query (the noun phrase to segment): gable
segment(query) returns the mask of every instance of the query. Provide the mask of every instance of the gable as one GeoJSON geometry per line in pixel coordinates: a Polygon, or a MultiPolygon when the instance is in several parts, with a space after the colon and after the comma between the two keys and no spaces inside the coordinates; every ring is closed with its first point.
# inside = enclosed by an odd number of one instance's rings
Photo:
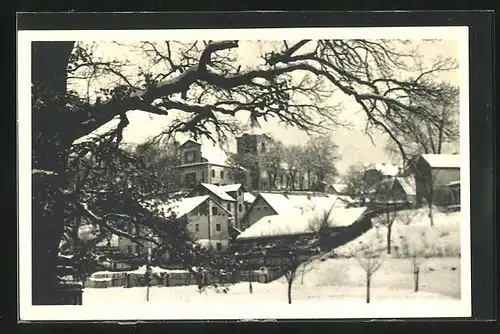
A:
{"type": "Polygon", "coordinates": [[[201,145],[201,144],[196,142],[193,140],[188,140],[185,142],[181,145],[180,144],[180,148],[195,147],[200,147],[201,145]]]}

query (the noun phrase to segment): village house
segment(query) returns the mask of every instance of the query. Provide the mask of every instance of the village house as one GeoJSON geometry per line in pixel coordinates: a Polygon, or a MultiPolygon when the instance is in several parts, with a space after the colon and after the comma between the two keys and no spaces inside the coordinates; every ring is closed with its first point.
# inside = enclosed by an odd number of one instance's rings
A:
{"type": "Polygon", "coordinates": [[[216,185],[204,183],[199,183],[184,197],[192,197],[203,196],[207,195],[214,201],[225,208],[229,212],[235,217],[235,214],[237,203],[236,199],[225,192],[218,186],[216,185]]]}
{"type": "Polygon", "coordinates": [[[233,210],[235,219],[235,229],[242,230],[240,225],[241,219],[245,214],[247,210],[247,204],[245,200],[245,196],[249,199],[249,195],[253,197],[253,196],[246,188],[243,184],[230,184],[232,185],[220,186],[219,189],[224,192],[230,196],[235,199],[233,210]]]}
{"type": "Polygon", "coordinates": [[[199,183],[206,183],[218,185],[224,185],[231,184],[236,182],[232,167],[226,163],[224,154],[215,149],[211,150],[205,149],[205,152],[202,152],[202,145],[192,140],[188,140],[179,147],[180,155],[180,165],[178,166],[180,178],[181,187],[185,189],[190,189],[194,187],[199,183]]]}
{"type": "Polygon", "coordinates": [[[423,154],[416,159],[409,167],[409,171],[414,175],[416,183],[416,202],[417,206],[421,206],[430,201],[434,202],[434,195],[452,182],[460,181],[460,168],[461,162],[459,154],[423,154]]]}
{"type": "MultiPolygon", "coordinates": [[[[226,208],[214,201],[207,195],[174,200],[168,203],[158,202],[157,207],[159,210],[167,215],[174,213],[181,222],[187,223],[187,229],[192,235],[194,240],[206,247],[210,247],[215,251],[222,251],[227,249],[229,242],[229,236],[232,232],[230,226],[233,215],[226,208]]],[[[114,235],[109,238],[102,241],[97,245],[101,248],[109,248],[117,250],[119,253],[131,256],[139,256],[147,252],[147,248],[152,245],[146,242],[144,248],[127,238],[114,235]]],[[[123,229],[132,236],[148,233],[140,226],[130,223],[123,229]]]]}
{"type": "Polygon", "coordinates": [[[377,163],[375,164],[369,164],[365,165],[365,169],[363,175],[363,179],[367,188],[369,189],[373,187],[381,181],[385,179],[392,178],[396,176],[400,173],[402,168],[398,165],[385,163],[377,163]]]}
{"type": "Polygon", "coordinates": [[[394,177],[381,180],[381,181],[374,186],[368,196],[370,202],[381,204],[386,203],[405,203],[412,207],[416,207],[416,190],[415,179],[413,175],[409,175],[404,177],[394,177]]]}
{"type": "MultiPolygon", "coordinates": [[[[234,249],[244,253],[247,250],[253,249],[259,246],[265,247],[278,242],[292,243],[298,240],[305,240],[312,239],[317,235],[320,226],[325,226],[325,218],[331,236],[333,236],[330,247],[334,247],[347,242],[357,237],[372,227],[370,215],[365,215],[367,208],[346,208],[333,206],[329,208],[327,204],[319,207],[299,208],[294,208],[285,213],[269,215],[261,218],[237,237],[234,245],[234,249]]],[[[272,258],[266,261],[272,261],[272,258]]]]}
{"type": "Polygon", "coordinates": [[[299,195],[283,193],[268,193],[261,192],[256,197],[246,213],[242,218],[241,222],[241,226],[243,230],[247,229],[263,217],[273,215],[285,213],[295,208],[330,206],[334,205],[337,207],[346,207],[352,199],[347,196],[339,196],[315,193],[301,194],[299,195]]]}
{"type": "Polygon", "coordinates": [[[194,240],[204,246],[209,247],[216,251],[222,251],[227,249],[229,243],[230,225],[233,215],[226,208],[215,201],[208,195],[198,196],[185,198],[169,203],[159,205],[159,209],[165,212],[173,211],[176,215],[176,218],[184,221],[187,225],[187,229],[192,235],[194,240]]]}
{"type": "Polygon", "coordinates": [[[324,181],[320,181],[313,185],[312,191],[313,190],[314,191],[335,195],[347,195],[348,193],[348,186],[347,184],[335,183],[329,183],[324,181]]]}

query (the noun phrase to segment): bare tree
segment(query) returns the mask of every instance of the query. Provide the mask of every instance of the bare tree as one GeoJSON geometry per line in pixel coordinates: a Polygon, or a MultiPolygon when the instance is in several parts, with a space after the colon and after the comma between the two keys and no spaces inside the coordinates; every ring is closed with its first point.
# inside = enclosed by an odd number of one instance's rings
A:
{"type": "MultiPolygon", "coordinates": [[[[418,114],[413,114],[403,120],[393,131],[398,137],[407,157],[410,159],[418,156],[422,154],[441,154],[448,144],[458,144],[459,134],[459,88],[451,85],[445,82],[434,84],[433,94],[418,94],[414,97],[415,101],[424,112],[433,116],[423,118],[418,114]]],[[[386,149],[389,153],[395,156],[401,156],[400,148],[395,145],[393,141],[388,141],[386,149]]]]}
{"type": "MultiPolygon", "coordinates": [[[[426,260],[426,253],[428,250],[428,246],[425,233],[421,233],[421,242],[419,246],[415,241],[409,241],[410,231],[401,236],[402,241],[404,250],[404,256],[411,258],[414,280],[414,291],[417,292],[419,291],[419,277],[421,264],[426,260]]],[[[407,230],[411,229],[411,225],[419,214],[417,210],[403,210],[398,213],[398,218],[406,228],[407,230]]]]}
{"type": "Polygon", "coordinates": [[[277,181],[279,176],[283,171],[283,163],[285,159],[285,145],[281,141],[277,140],[272,140],[268,145],[268,147],[264,153],[259,156],[259,163],[262,168],[267,174],[269,178],[269,186],[272,190],[277,188],[277,181]]]}
{"type": "Polygon", "coordinates": [[[303,189],[304,185],[301,179],[305,173],[302,167],[301,162],[301,158],[304,153],[304,148],[299,145],[291,145],[286,148],[285,152],[284,161],[287,166],[287,171],[289,183],[287,188],[289,188],[294,191],[298,185],[298,189],[303,189]]]}
{"type": "Polygon", "coordinates": [[[366,276],[366,302],[370,303],[371,280],[376,271],[382,266],[383,260],[382,253],[384,252],[384,248],[381,244],[381,239],[378,234],[375,240],[365,242],[360,242],[357,248],[355,253],[355,257],[358,262],[362,268],[365,272],[366,276]]]}
{"type": "MultiPolygon", "coordinates": [[[[57,303],[57,282],[55,272],[59,243],[63,234],[68,215],[81,210],[90,219],[112,228],[111,224],[105,224],[111,212],[105,207],[98,207],[102,215],[92,214],[86,201],[87,192],[71,187],[68,163],[75,140],[87,135],[114,119],[118,120],[116,127],[107,135],[106,146],[95,145],[95,152],[106,152],[105,147],[118,146],[123,138],[123,130],[130,124],[126,111],[137,110],[159,115],[181,113],[157,138],[168,137],[177,132],[187,132],[195,137],[204,136],[213,140],[222,139],[238,127],[234,116],[242,111],[250,112],[253,118],[274,117],[283,123],[311,132],[330,132],[332,125],[341,124],[338,119],[339,106],[328,101],[334,90],[354,100],[366,116],[368,133],[376,129],[385,131],[403,152],[403,148],[393,131],[408,115],[419,114],[422,119],[433,118],[433,114],[423,111],[412,97],[416,94],[433,94],[436,88],[430,82],[433,74],[457,68],[453,60],[442,59],[425,68],[415,50],[406,51],[410,42],[391,40],[303,40],[296,42],[276,42],[274,50],[262,56],[262,66],[242,67],[235,51],[243,41],[144,41],[127,45],[112,42],[118,54],[134,52],[144,56],[145,62],[139,66],[133,65],[126,59],[113,59],[112,55],[98,56],[99,43],[83,44],[72,41],[32,43],[32,80],[33,168],[33,283],[33,304],[57,303]],[[401,80],[399,73],[419,73],[401,80]],[[78,81],[83,90],[77,91],[78,81]]],[[[79,146],[78,158],[87,155],[89,147],[79,146]]]]}
{"type": "Polygon", "coordinates": [[[365,168],[362,164],[350,165],[347,170],[344,174],[342,178],[344,183],[347,184],[348,193],[355,196],[362,198],[362,199],[366,197],[366,191],[367,193],[366,184],[364,178],[364,172],[365,168]]]}
{"type": "Polygon", "coordinates": [[[340,158],[338,151],[338,146],[333,141],[331,135],[322,135],[324,136],[314,137],[308,141],[306,154],[310,154],[310,163],[312,172],[315,177],[317,182],[326,181],[330,181],[338,175],[336,164],[340,158]]]}
{"type": "Polygon", "coordinates": [[[398,217],[397,212],[395,207],[395,203],[389,201],[386,203],[382,203],[383,209],[381,213],[377,217],[377,223],[387,228],[386,241],[386,250],[387,254],[391,254],[392,246],[391,244],[392,240],[392,229],[397,217],[398,217]]]}

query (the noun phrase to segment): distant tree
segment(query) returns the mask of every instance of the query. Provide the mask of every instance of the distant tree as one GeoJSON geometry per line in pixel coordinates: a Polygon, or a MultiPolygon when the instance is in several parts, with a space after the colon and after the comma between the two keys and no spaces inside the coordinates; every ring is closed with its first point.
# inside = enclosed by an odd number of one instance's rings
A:
{"type": "Polygon", "coordinates": [[[364,179],[364,166],[361,164],[357,164],[349,166],[347,170],[342,177],[343,182],[347,185],[347,192],[353,196],[365,198],[366,194],[366,190],[367,192],[366,185],[364,179]]]}
{"type": "Polygon", "coordinates": [[[147,168],[153,171],[157,182],[146,184],[151,189],[147,189],[143,186],[141,190],[146,193],[156,193],[157,196],[161,196],[164,198],[168,198],[170,194],[179,189],[180,185],[180,174],[178,168],[180,164],[179,142],[173,141],[171,142],[165,142],[157,144],[153,144],[147,143],[140,145],[135,148],[134,154],[139,156],[145,163],[147,168]]]}
{"type": "Polygon", "coordinates": [[[277,140],[272,140],[268,145],[267,149],[264,153],[259,155],[258,160],[262,170],[266,172],[269,178],[269,186],[272,190],[277,188],[277,181],[279,176],[283,171],[282,166],[285,160],[286,152],[286,147],[281,141],[277,140]]]}
{"type": "Polygon", "coordinates": [[[284,161],[287,165],[288,182],[288,186],[291,190],[295,190],[298,185],[298,189],[303,189],[303,185],[301,181],[301,177],[303,177],[304,173],[303,167],[301,164],[301,158],[304,153],[304,148],[299,145],[291,145],[286,147],[284,157],[284,161]]]}
{"type": "Polygon", "coordinates": [[[307,144],[306,155],[310,155],[309,159],[310,168],[315,177],[316,182],[327,181],[333,180],[338,174],[336,164],[340,158],[338,151],[338,146],[333,141],[331,135],[320,136],[311,138],[307,144]]]}

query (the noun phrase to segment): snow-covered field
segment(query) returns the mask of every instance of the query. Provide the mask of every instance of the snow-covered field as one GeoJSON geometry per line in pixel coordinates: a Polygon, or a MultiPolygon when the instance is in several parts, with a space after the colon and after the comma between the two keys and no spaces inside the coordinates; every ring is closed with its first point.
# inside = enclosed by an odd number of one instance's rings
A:
{"type": "MultiPolygon", "coordinates": [[[[460,300],[461,294],[460,213],[441,213],[436,211],[434,215],[434,226],[430,226],[426,210],[408,211],[400,214],[393,226],[392,237],[393,252],[389,257],[384,253],[381,267],[373,276],[371,282],[371,303],[393,299],[400,300],[460,300]],[[410,245],[412,250],[417,250],[420,258],[419,292],[414,292],[414,282],[413,261],[404,250],[406,245],[410,245]],[[411,224],[407,224],[410,217],[411,224]]],[[[298,272],[292,290],[292,300],[298,302],[317,300],[347,300],[365,302],[366,292],[365,272],[353,256],[356,252],[356,246],[362,243],[370,243],[377,234],[381,237],[382,245],[385,245],[386,227],[381,226],[372,229],[360,237],[334,251],[338,258],[327,258],[310,263],[304,272],[298,272]]],[[[287,304],[287,283],[284,277],[267,284],[253,283],[253,294],[249,293],[249,284],[245,282],[231,285],[227,293],[219,292],[209,289],[200,293],[195,285],[172,287],[151,287],[150,292],[150,303],[176,303],[189,302],[242,304],[246,302],[277,301],[287,304]]],[[[146,287],[127,288],[85,289],[83,296],[83,305],[95,305],[146,302],[146,287]]]]}
{"type": "MultiPolygon", "coordinates": [[[[460,299],[460,258],[437,258],[427,260],[422,265],[420,277],[420,289],[418,293],[413,292],[413,274],[411,261],[406,259],[387,259],[379,270],[373,277],[371,295],[372,302],[389,299],[429,299],[456,300],[460,299]]],[[[292,301],[323,300],[358,300],[363,303],[366,294],[364,272],[354,259],[330,259],[315,263],[310,271],[305,271],[303,283],[301,273],[297,277],[292,290],[292,301]]],[[[287,286],[285,278],[266,284],[252,283],[253,293],[249,294],[249,283],[240,283],[230,286],[228,293],[216,292],[211,289],[199,293],[196,286],[162,287],[152,287],[150,291],[150,302],[155,303],[176,302],[239,303],[270,300],[287,302],[287,286]]],[[[93,305],[146,302],[146,288],[142,287],[130,288],[85,289],[83,296],[83,305],[93,305]]]]}
{"type": "MultiPolygon", "coordinates": [[[[428,257],[460,257],[461,253],[460,228],[460,212],[444,213],[435,209],[433,216],[434,225],[431,227],[427,209],[420,209],[416,210],[405,210],[398,213],[391,230],[392,257],[406,257],[410,255],[415,251],[421,256],[428,257]]],[[[381,243],[385,245],[387,238],[387,227],[379,223],[378,225],[351,242],[339,247],[334,250],[335,254],[342,257],[351,257],[356,253],[357,247],[361,244],[373,243],[378,237],[381,243]]],[[[374,224],[383,220],[383,217],[373,219],[374,224]]]]}

